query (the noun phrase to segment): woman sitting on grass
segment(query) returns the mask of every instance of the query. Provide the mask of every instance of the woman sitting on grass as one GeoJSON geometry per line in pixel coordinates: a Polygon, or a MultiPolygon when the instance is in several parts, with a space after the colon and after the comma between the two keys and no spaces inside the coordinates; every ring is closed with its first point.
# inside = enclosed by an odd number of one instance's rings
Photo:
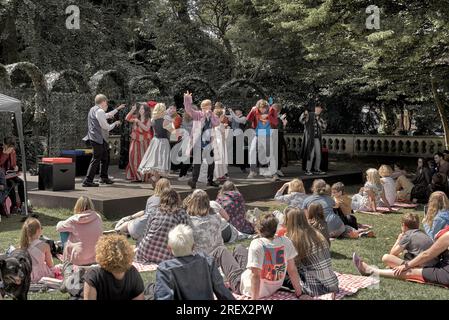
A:
{"type": "Polygon", "coordinates": [[[160,200],[160,205],[154,213],[150,215],[144,237],[137,247],[136,256],[136,261],[143,263],[159,263],[165,260],[171,259],[172,255],[167,246],[168,234],[171,229],[180,224],[191,224],[188,214],[182,209],[180,195],[173,189],[167,189],[162,192],[160,200]]]}
{"type": "Polygon", "coordinates": [[[295,179],[290,182],[284,184],[276,193],[274,199],[278,201],[283,202],[292,207],[301,208],[304,201],[307,197],[304,186],[303,182],[299,179],[295,179]],[[284,193],[286,189],[288,189],[285,196],[284,193]]]}
{"type": "MultiPolygon", "coordinates": [[[[325,294],[338,292],[338,278],[332,269],[332,265],[330,251],[328,243],[323,235],[309,224],[304,211],[298,209],[288,210],[286,219],[287,231],[287,236],[292,242],[298,254],[295,259],[295,263],[297,268],[301,283],[302,293],[311,296],[317,296],[325,294]]],[[[287,286],[290,286],[289,281],[287,281],[287,286]]]]}
{"type": "Polygon", "coordinates": [[[145,229],[147,225],[149,217],[157,208],[160,204],[160,198],[163,191],[172,187],[169,180],[165,178],[161,178],[156,184],[154,192],[152,196],[148,198],[146,205],[145,211],[141,211],[137,213],[130,216],[125,217],[120,220],[115,227],[115,230],[120,233],[128,234],[135,240],[139,243],[142,239],[145,233],[145,229]]]}
{"type": "Polygon", "coordinates": [[[28,218],[24,223],[21,230],[20,245],[20,249],[27,250],[31,257],[32,261],[31,283],[37,283],[44,277],[54,278],[60,273],[54,268],[50,246],[45,242],[40,239],[42,232],[42,228],[39,220],[32,218],[28,218]]]}
{"type": "Polygon", "coordinates": [[[447,227],[438,234],[437,238],[431,247],[423,252],[413,259],[395,267],[392,269],[380,269],[374,266],[370,266],[366,263],[355,253],[353,255],[353,262],[355,266],[361,274],[366,276],[374,274],[385,277],[429,283],[439,284],[445,286],[449,286],[449,232],[449,227],[447,227]],[[440,261],[434,266],[425,266],[427,263],[436,258],[440,261]]]}
{"type": "Polygon", "coordinates": [[[96,260],[100,267],[91,268],[85,275],[84,290],[84,300],[144,300],[144,283],[138,271],[132,264],[134,256],[134,252],[132,247],[124,236],[114,234],[102,236],[99,240],[96,247],[96,260]]]}
{"type": "Polygon", "coordinates": [[[317,180],[314,180],[312,187],[313,194],[305,199],[303,205],[302,209],[305,209],[307,212],[311,204],[317,203],[321,205],[323,209],[324,215],[325,220],[327,224],[329,236],[333,238],[336,238],[344,234],[346,229],[344,224],[340,217],[334,213],[333,207],[335,206],[335,202],[328,194],[329,190],[328,189],[325,181],[321,179],[317,180]]]}
{"type": "Polygon", "coordinates": [[[95,263],[95,246],[103,231],[102,220],[100,215],[96,212],[93,204],[90,198],[83,196],[78,199],[73,210],[75,214],[66,220],[57,223],[56,230],[61,233],[67,233],[68,237],[67,241],[64,245],[64,251],[63,258],[64,262],[69,262],[75,265],[89,265],[95,263]]]}
{"type": "Polygon", "coordinates": [[[224,245],[221,229],[221,218],[210,208],[210,200],[208,194],[203,190],[197,189],[188,197],[184,200],[184,208],[190,217],[191,223],[194,233],[195,244],[194,253],[201,253],[209,254],[218,247],[224,245]]]}
{"type": "Polygon", "coordinates": [[[226,211],[229,216],[229,223],[233,225],[239,231],[246,234],[254,234],[255,231],[253,226],[250,222],[245,219],[246,210],[245,201],[242,195],[231,181],[226,181],[223,185],[217,197],[216,202],[226,211]]]}
{"type": "Polygon", "coordinates": [[[440,232],[446,225],[449,225],[449,200],[445,193],[438,191],[431,194],[429,201],[427,211],[422,222],[425,231],[433,240],[439,231],[440,232]]]}
{"type": "Polygon", "coordinates": [[[376,212],[378,206],[386,206],[391,212],[391,207],[387,199],[386,200],[384,189],[377,169],[371,168],[366,171],[366,182],[364,186],[359,193],[353,196],[352,201],[352,209],[355,211],[363,211],[376,212]]]}
{"type": "Polygon", "coordinates": [[[396,193],[396,187],[395,182],[393,178],[391,178],[393,171],[390,166],[386,165],[381,165],[381,166],[378,171],[381,178],[381,182],[383,186],[385,197],[387,201],[390,206],[393,206],[396,201],[397,194],[396,193]]]}

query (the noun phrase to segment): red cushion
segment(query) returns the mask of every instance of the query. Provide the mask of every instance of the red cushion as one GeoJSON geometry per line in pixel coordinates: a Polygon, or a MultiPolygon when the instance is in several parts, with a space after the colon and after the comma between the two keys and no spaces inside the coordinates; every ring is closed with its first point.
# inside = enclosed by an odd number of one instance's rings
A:
{"type": "Polygon", "coordinates": [[[70,158],[43,158],[42,161],[43,163],[60,164],[68,164],[72,163],[72,159],[70,158]]]}

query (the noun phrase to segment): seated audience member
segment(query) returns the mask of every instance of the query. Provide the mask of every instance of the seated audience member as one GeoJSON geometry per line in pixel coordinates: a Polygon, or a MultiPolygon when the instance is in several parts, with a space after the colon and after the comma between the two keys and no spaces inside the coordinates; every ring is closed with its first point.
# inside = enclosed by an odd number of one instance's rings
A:
{"type": "Polygon", "coordinates": [[[278,227],[275,236],[278,237],[285,236],[287,230],[285,222],[285,218],[289,210],[291,210],[295,207],[291,207],[289,206],[285,208],[283,212],[281,212],[277,210],[273,211],[273,215],[275,216],[278,221],[278,227]]]}
{"type": "Polygon", "coordinates": [[[378,172],[381,177],[381,181],[384,189],[385,197],[387,201],[390,206],[393,206],[396,201],[397,194],[396,193],[396,187],[395,182],[391,176],[393,172],[392,171],[391,167],[387,165],[383,165],[379,168],[378,172]]]}
{"type": "Polygon", "coordinates": [[[167,260],[159,264],[156,274],[156,280],[155,284],[150,284],[147,288],[146,293],[155,300],[214,300],[215,296],[219,300],[235,300],[231,292],[224,284],[223,279],[213,258],[201,253],[193,255],[194,240],[192,228],[186,225],[178,225],[168,233],[168,246],[175,258],[170,260],[167,260]],[[197,277],[200,273],[201,277],[197,277]]]}
{"type": "Polygon", "coordinates": [[[443,192],[439,191],[431,194],[425,215],[423,221],[423,226],[425,231],[432,239],[444,228],[449,224],[449,200],[447,196],[443,192]]]}
{"type": "Polygon", "coordinates": [[[50,245],[40,239],[42,232],[42,228],[39,220],[32,218],[27,218],[22,227],[20,241],[20,249],[27,250],[31,257],[32,261],[31,283],[37,283],[44,277],[54,278],[59,274],[54,268],[50,245]]]}
{"type": "Polygon", "coordinates": [[[448,187],[448,182],[447,177],[443,174],[439,173],[435,173],[432,177],[431,183],[429,188],[428,191],[428,197],[430,197],[431,193],[438,191],[440,191],[448,195],[449,192],[448,187]]]}
{"type": "Polygon", "coordinates": [[[385,277],[406,280],[411,280],[429,283],[433,283],[445,286],[449,286],[449,232],[449,228],[445,228],[439,233],[437,238],[430,248],[422,252],[415,258],[391,269],[379,269],[374,266],[370,266],[363,261],[357,254],[353,253],[353,261],[355,266],[362,275],[371,275],[373,274],[385,277]],[[438,263],[433,266],[424,266],[434,259],[438,259],[438,263]]]}
{"type": "MultiPolygon", "coordinates": [[[[298,271],[302,293],[311,296],[317,296],[329,293],[334,293],[339,291],[338,283],[338,279],[332,268],[331,256],[328,242],[323,235],[309,224],[305,214],[302,210],[296,208],[289,211],[286,218],[287,230],[287,236],[292,242],[297,252],[297,256],[294,260],[298,271]]],[[[287,282],[287,287],[291,286],[287,279],[287,282]]]]}
{"type": "Polygon", "coordinates": [[[107,235],[100,237],[96,247],[96,260],[100,267],[91,268],[85,275],[84,290],[84,300],[144,300],[144,283],[138,271],[132,264],[134,256],[134,252],[132,247],[124,236],[115,234],[113,235],[107,235]]]}
{"type": "Polygon", "coordinates": [[[392,172],[391,177],[392,178],[395,180],[399,177],[402,176],[407,176],[408,174],[404,167],[402,163],[398,162],[396,162],[393,167],[394,167],[394,171],[392,172]]]}
{"type": "Polygon", "coordinates": [[[339,213],[341,218],[345,225],[348,225],[352,227],[357,230],[359,227],[356,217],[352,214],[353,212],[351,206],[351,198],[345,194],[345,187],[342,182],[338,182],[333,184],[331,188],[331,194],[335,202],[334,211],[337,210],[337,213],[339,213]]]}
{"type": "Polygon", "coordinates": [[[141,211],[137,213],[130,216],[125,217],[120,220],[115,227],[115,230],[120,233],[128,234],[135,240],[139,243],[143,237],[145,233],[145,229],[147,225],[149,217],[157,208],[160,204],[160,198],[163,191],[172,187],[169,180],[165,178],[160,178],[162,179],[158,180],[155,186],[154,194],[150,197],[148,199],[146,204],[145,211],[141,211]]]}
{"type": "Polygon", "coordinates": [[[210,207],[221,220],[221,230],[222,236],[224,243],[232,243],[238,240],[248,239],[249,235],[245,234],[239,231],[236,227],[229,223],[229,216],[222,206],[215,201],[210,201],[210,207]]]}
{"type": "Polygon", "coordinates": [[[224,243],[221,231],[221,220],[210,207],[210,200],[208,194],[203,190],[197,189],[188,197],[184,201],[184,207],[190,218],[194,234],[195,244],[194,253],[201,253],[209,254],[218,247],[223,246],[224,243]]]}
{"type": "MultiPolygon", "coordinates": [[[[407,261],[411,261],[422,252],[430,248],[434,241],[425,233],[419,230],[420,223],[418,214],[407,213],[402,217],[401,232],[398,237],[389,254],[385,254],[382,258],[383,263],[391,268],[397,267],[407,261]],[[400,255],[405,252],[403,259],[399,258],[400,255]]],[[[437,264],[438,260],[434,259],[427,262],[424,266],[433,266],[437,264]]]]}
{"type": "MultiPolygon", "coordinates": [[[[0,148],[0,168],[2,168],[6,175],[10,171],[18,172],[19,170],[17,163],[17,158],[14,139],[13,137],[5,137],[2,150],[0,148]]],[[[20,177],[16,177],[5,180],[8,188],[13,188],[9,195],[11,202],[10,213],[17,213],[19,209],[18,203],[16,197],[15,187],[17,186],[20,206],[25,201],[24,186],[24,182],[20,177]]]]}
{"type": "Polygon", "coordinates": [[[229,216],[229,223],[236,227],[238,231],[247,234],[254,234],[254,228],[252,224],[245,219],[246,210],[245,201],[242,195],[231,181],[226,181],[223,185],[220,191],[217,196],[216,202],[226,211],[229,216]]]}
{"type": "Polygon", "coordinates": [[[437,170],[435,162],[433,158],[429,159],[428,160],[428,166],[431,173],[431,175],[434,175],[437,171],[435,170],[437,170]]]}
{"type": "Polygon", "coordinates": [[[448,162],[444,160],[444,155],[441,153],[439,152],[434,154],[434,159],[436,166],[436,172],[440,173],[446,176],[447,177],[449,173],[449,162],[448,162]]]}
{"type": "Polygon", "coordinates": [[[292,207],[301,208],[304,201],[307,196],[304,187],[303,182],[299,179],[295,179],[290,182],[284,184],[276,193],[274,199],[278,201],[283,202],[292,207]],[[283,194],[287,188],[287,194],[285,195],[283,194]]]}
{"type": "Polygon", "coordinates": [[[248,260],[246,268],[241,277],[241,293],[250,297],[254,300],[272,295],[282,286],[286,276],[288,274],[296,294],[299,297],[302,293],[300,281],[294,259],[298,256],[290,239],[283,237],[275,237],[278,221],[273,214],[265,214],[260,217],[256,228],[260,238],[253,240],[250,245],[248,253],[248,260]],[[274,274],[272,270],[278,270],[274,274]]]}
{"type": "Polygon", "coordinates": [[[432,181],[432,175],[431,171],[428,166],[427,160],[423,158],[419,158],[415,176],[412,182],[414,186],[411,192],[411,196],[412,202],[423,203],[427,203],[429,196],[429,187],[432,181]]]}
{"type": "Polygon", "coordinates": [[[402,202],[411,202],[412,200],[411,196],[414,186],[413,184],[406,176],[402,175],[396,180],[397,200],[397,201],[402,202]]]}
{"type": "Polygon", "coordinates": [[[371,168],[366,171],[366,182],[363,188],[361,188],[360,192],[352,197],[352,201],[351,206],[353,210],[358,211],[367,211],[376,212],[378,206],[385,206],[391,210],[391,207],[385,196],[384,189],[380,179],[380,176],[377,169],[371,168]]]}
{"type": "Polygon", "coordinates": [[[312,203],[308,208],[306,212],[306,216],[309,224],[314,228],[320,232],[326,240],[330,247],[330,238],[328,230],[327,224],[324,217],[324,211],[322,205],[319,203],[312,203]]]}
{"type": "Polygon", "coordinates": [[[302,209],[308,210],[309,206],[314,203],[318,203],[322,206],[324,213],[325,220],[327,224],[329,236],[333,238],[336,238],[343,235],[346,230],[344,223],[338,215],[334,213],[333,207],[335,206],[335,201],[327,194],[326,185],[325,181],[321,179],[317,180],[314,180],[312,187],[313,194],[305,199],[303,205],[302,209]]]}
{"type": "Polygon", "coordinates": [[[137,247],[136,256],[136,261],[143,263],[158,263],[172,258],[172,254],[167,247],[168,233],[171,229],[180,224],[191,225],[190,218],[182,207],[180,196],[174,189],[166,189],[161,194],[159,207],[149,217],[144,237],[137,247]]]}
{"type": "Polygon", "coordinates": [[[78,265],[89,265],[95,263],[95,247],[97,242],[103,231],[102,220],[99,214],[95,210],[94,206],[90,198],[83,196],[77,200],[74,209],[74,215],[66,220],[57,223],[56,230],[61,233],[68,233],[68,239],[64,246],[64,262],[69,262],[78,265]]]}

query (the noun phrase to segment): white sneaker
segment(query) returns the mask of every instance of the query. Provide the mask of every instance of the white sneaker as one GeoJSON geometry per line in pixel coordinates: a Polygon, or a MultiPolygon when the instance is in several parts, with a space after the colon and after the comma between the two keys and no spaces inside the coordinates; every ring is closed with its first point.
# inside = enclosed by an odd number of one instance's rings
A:
{"type": "Polygon", "coordinates": [[[276,174],[272,176],[271,179],[274,183],[276,181],[279,180],[279,178],[277,174],[276,174]]]}
{"type": "Polygon", "coordinates": [[[256,173],[251,171],[248,176],[247,178],[250,179],[252,179],[256,177],[256,173]]]}
{"type": "Polygon", "coordinates": [[[275,173],[279,176],[284,177],[285,176],[283,172],[280,170],[279,170],[275,173]]]}
{"type": "Polygon", "coordinates": [[[190,180],[191,179],[187,176],[181,176],[183,177],[179,177],[178,180],[178,181],[183,182],[190,180]]]}

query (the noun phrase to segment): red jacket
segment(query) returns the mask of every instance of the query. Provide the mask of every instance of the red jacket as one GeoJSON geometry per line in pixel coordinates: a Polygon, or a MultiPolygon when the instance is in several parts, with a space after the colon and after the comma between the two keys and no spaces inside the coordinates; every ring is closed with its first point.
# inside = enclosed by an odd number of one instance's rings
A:
{"type": "MultiPolygon", "coordinates": [[[[247,121],[251,122],[251,127],[256,130],[258,122],[260,118],[261,114],[258,108],[257,107],[253,107],[247,117],[247,121]]],[[[277,111],[272,107],[270,107],[268,115],[268,120],[272,129],[277,129],[278,123],[278,118],[277,111]]]]}
{"type": "Polygon", "coordinates": [[[3,153],[3,149],[0,149],[0,168],[3,168],[5,172],[9,170],[13,170],[15,168],[17,164],[17,160],[16,151],[14,150],[9,154],[5,154],[3,153]]]}

